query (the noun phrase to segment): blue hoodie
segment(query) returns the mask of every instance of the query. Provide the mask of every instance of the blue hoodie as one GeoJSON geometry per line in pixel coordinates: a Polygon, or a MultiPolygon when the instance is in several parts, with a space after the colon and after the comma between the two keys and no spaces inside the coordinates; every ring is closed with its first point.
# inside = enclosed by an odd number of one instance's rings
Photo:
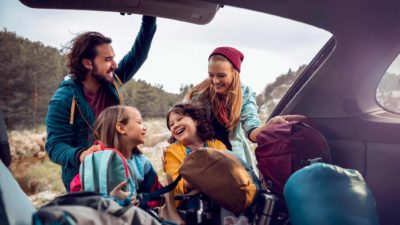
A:
{"type": "MultiPolygon", "coordinates": [[[[61,83],[55,93],[50,100],[47,115],[45,121],[47,129],[47,140],[45,148],[51,160],[56,163],[62,166],[62,180],[68,192],[69,190],[69,185],[74,176],[79,173],[79,167],[80,163],[79,159],[80,153],[90,147],[93,143],[92,127],[95,121],[95,116],[84,96],[82,84],[74,80],[67,76],[61,83]]],[[[129,81],[138,70],[147,58],[151,43],[156,30],[156,21],[155,17],[143,16],[141,28],[132,47],[119,63],[115,73],[114,82],[102,86],[106,92],[113,96],[115,104],[123,104],[120,88],[125,82],[129,81]]]]}

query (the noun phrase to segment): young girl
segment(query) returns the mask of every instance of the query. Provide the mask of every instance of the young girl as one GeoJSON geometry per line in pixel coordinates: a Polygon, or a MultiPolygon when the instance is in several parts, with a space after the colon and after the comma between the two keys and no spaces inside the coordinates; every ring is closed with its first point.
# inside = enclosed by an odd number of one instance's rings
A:
{"type": "MultiPolygon", "coordinates": [[[[171,177],[174,181],[178,177],[180,168],[186,156],[191,153],[205,147],[221,150],[227,150],[226,146],[220,141],[213,138],[214,134],[211,123],[207,119],[205,110],[196,105],[188,103],[178,104],[172,107],[169,111],[166,118],[167,122],[167,126],[171,133],[171,137],[169,141],[171,144],[166,150],[164,154],[164,167],[165,173],[171,177]]],[[[189,184],[183,179],[178,184],[174,191],[176,195],[188,193],[191,188],[189,184]]]]}
{"type": "MultiPolygon", "coordinates": [[[[96,121],[95,130],[95,140],[98,140],[102,142],[106,148],[113,148],[118,150],[125,157],[133,172],[135,187],[138,193],[146,193],[151,192],[161,187],[157,175],[150,162],[142,153],[137,146],[144,143],[144,137],[146,133],[146,129],[143,125],[143,121],[140,113],[136,108],[127,106],[113,106],[104,110],[99,116],[96,121]]],[[[122,188],[127,184],[126,180],[116,187],[110,194],[111,196],[119,198],[121,200],[127,197],[129,193],[122,191],[122,188]]],[[[154,202],[150,202],[148,203],[155,204],[154,202]]],[[[73,190],[71,186],[71,191],[73,190]]]]}

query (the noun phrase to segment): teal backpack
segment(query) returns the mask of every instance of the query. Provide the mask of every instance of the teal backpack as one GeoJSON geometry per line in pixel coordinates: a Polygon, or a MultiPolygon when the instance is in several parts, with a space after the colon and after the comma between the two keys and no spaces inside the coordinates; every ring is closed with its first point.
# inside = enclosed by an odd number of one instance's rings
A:
{"type": "Polygon", "coordinates": [[[134,182],[134,178],[132,170],[129,166],[126,159],[117,149],[107,148],[100,142],[96,140],[95,145],[100,145],[100,149],[86,156],[82,162],[79,169],[80,179],[83,191],[93,191],[105,196],[108,196],[113,189],[119,184],[127,179],[129,185],[127,185],[125,191],[130,192],[130,196],[125,201],[129,201],[132,196],[136,196],[136,192],[134,182]]]}

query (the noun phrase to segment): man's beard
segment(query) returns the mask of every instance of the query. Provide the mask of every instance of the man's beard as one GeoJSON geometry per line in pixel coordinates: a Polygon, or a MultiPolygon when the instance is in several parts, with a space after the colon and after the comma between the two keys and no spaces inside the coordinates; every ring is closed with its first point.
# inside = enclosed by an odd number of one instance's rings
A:
{"type": "MultiPolygon", "coordinates": [[[[96,65],[93,62],[94,67],[93,68],[92,75],[95,80],[100,84],[103,85],[107,84],[112,83],[112,81],[108,81],[104,76],[98,73],[98,69],[96,65]]],[[[109,72],[111,70],[110,68],[109,72]]]]}

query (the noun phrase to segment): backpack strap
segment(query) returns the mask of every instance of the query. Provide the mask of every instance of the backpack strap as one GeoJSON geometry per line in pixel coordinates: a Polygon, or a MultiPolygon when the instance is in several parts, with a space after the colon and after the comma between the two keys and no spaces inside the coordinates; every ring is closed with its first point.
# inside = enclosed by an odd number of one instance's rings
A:
{"type": "Polygon", "coordinates": [[[94,183],[95,185],[93,170],[93,163],[86,163],[84,162],[89,162],[94,160],[93,154],[88,154],[90,155],[87,155],[82,163],[83,170],[82,168],[83,173],[81,175],[82,190],[90,190],[95,191],[95,188],[94,183]],[[91,174],[88,176],[86,176],[86,174],[91,174]]]}
{"type": "Polygon", "coordinates": [[[108,166],[113,155],[115,155],[114,151],[103,151],[101,158],[102,163],[100,164],[99,173],[99,178],[98,176],[99,182],[99,190],[100,194],[105,195],[109,194],[108,193],[108,187],[107,182],[109,178],[108,175],[108,166]]]}
{"type": "Polygon", "coordinates": [[[77,108],[82,118],[93,134],[97,133],[96,132],[92,125],[90,124],[83,114],[81,109],[77,101],[76,101],[74,97],[72,103],[71,107],[70,118],[70,123],[72,126],[74,119],[75,106],[77,108]]]}
{"type": "Polygon", "coordinates": [[[161,195],[162,195],[173,190],[174,190],[178,183],[181,179],[182,178],[180,174],[172,183],[162,188],[150,193],[141,193],[136,197],[140,200],[139,207],[143,209],[147,209],[147,203],[150,201],[152,201],[160,199],[161,195]]]}
{"type": "MultiPolygon", "coordinates": [[[[186,154],[189,155],[192,151],[188,148],[185,146],[186,148],[186,154]]],[[[206,148],[208,148],[208,145],[206,141],[204,144],[205,149],[206,148]]]]}
{"type": "Polygon", "coordinates": [[[100,150],[105,150],[106,148],[104,144],[99,140],[95,140],[97,141],[94,141],[94,145],[99,145],[100,146],[100,150]]]}
{"type": "Polygon", "coordinates": [[[113,84],[116,90],[117,94],[119,98],[119,105],[122,106],[124,105],[123,96],[120,89],[120,86],[122,86],[122,82],[117,75],[113,76],[117,79],[113,81],[113,84]]]}

